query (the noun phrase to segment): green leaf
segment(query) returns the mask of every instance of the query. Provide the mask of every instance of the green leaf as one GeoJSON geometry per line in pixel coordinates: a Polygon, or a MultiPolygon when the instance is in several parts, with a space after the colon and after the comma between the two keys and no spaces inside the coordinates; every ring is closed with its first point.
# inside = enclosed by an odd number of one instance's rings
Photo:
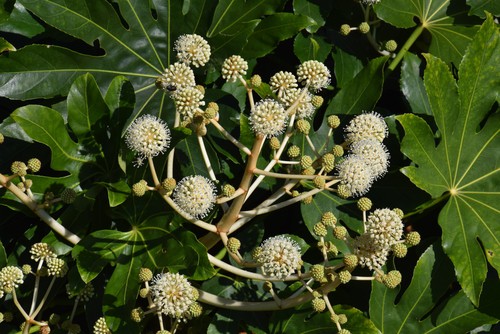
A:
{"type": "Polygon", "coordinates": [[[408,28],[416,26],[415,19],[416,17],[422,26],[429,31],[432,36],[429,52],[444,60],[452,62],[457,66],[462,58],[466,48],[477,30],[477,26],[472,26],[476,22],[465,16],[467,8],[449,0],[412,0],[408,1],[390,0],[384,0],[373,6],[378,17],[384,21],[398,28],[408,28]]]}
{"type": "MultiPolygon", "coordinates": [[[[0,31],[9,33],[18,34],[30,38],[42,33],[45,30],[44,27],[31,16],[23,5],[16,1],[14,4],[14,6],[6,19],[0,21],[0,31]]],[[[3,8],[5,5],[0,7],[0,12],[3,8]]],[[[3,16],[1,13],[0,15],[0,20],[3,16]]],[[[8,2],[14,2],[13,0],[8,2]]]]}
{"type": "MultiPolygon", "coordinates": [[[[311,303],[307,303],[293,310],[287,310],[274,313],[270,323],[270,333],[276,334],[281,333],[291,334],[308,333],[318,334],[323,333],[333,333],[337,332],[337,326],[331,321],[329,312],[315,313],[309,305],[311,303]]],[[[350,306],[336,305],[333,308],[336,314],[345,314],[349,321],[341,326],[353,333],[359,333],[374,334],[379,333],[375,326],[360,310],[350,306]]]]}
{"type": "Polygon", "coordinates": [[[498,114],[487,115],[497,98],[495,90],[490,88],[500,86],[500,72],[498,66],[500,55],[499,33],[490,16],[472,42],[460,66],[458,86],[444,62],[427,54],[427,67],[425,71],[424,82],[429,98],[431,109],[440,134],[439,143],[435,145],[435,137],[430,128],[422,119],[414,115],[401,115],[396,118],[404,126],[405,134],[400,150],[416,164],[402,169],[403,173],[416,185],[430,194],[433,198],[444,197],[448,199],[439,216],[439,220],[443,233],[443,248],[455,266],[458,280],[467,295],[476,306],[479,301],[481,287],[487,273],[486,258],[495,269],[500,270],[500,240],[500,226],[497,222],[500,200],[498,191],[499,181],[498,175],[500,118],[498,114]]]}
{"type": "Polygon", "coordinates": [[[332,54],[334,61],[334,71],[336,80],[336,84],[338,88],[344,88],[346,84],[350,81],[363,69],[363,65],[361,61],[354,56],[349,54],[341,49],[339,48],[335,48],[332,54]]]}
{"type": "Polygon", "coordinates": [[[261,57],[271,52],[276,44],[284,40],[292,37],[299,31],[311,24],[312,20],[306,16],[289,13],[276,13],[261,20],[261,21],[250,36],[247,44],[242,51],[242,56],[248,59],[261,57]]]}
{"type": "MultiPolygon", "coordinates": [[[[476,309],[470,302],[462,291],[455,294],[451,293],[450,286],[454,282],[453,267],[439,245],[435,244],[427,249],[417,262],[410,284],[399,299],[400,289],[390,289],[378,281],[373,281],[370,302],[370,318],[382,333],[465,333],[485,323],[494,323],[498,320],[487,313],[493,313],[487,309],[492,307],[495,294],[485,295],[482,299],[483,309],[476,309]]],[[[498,291],[498,282],[495,289],[492,284],[491,288],[498,291]]]]}
{"type": "Polygon", "coordinates": [[[316,60],[320,62],[324,62],[328,56],[332,48],[332,45],[320,36],[311,35],[305,36],[302,34],[297,34],[294,41],[294,54],[296,55],[300,62],[304,62],[308,60],[316,60]]]}
{"type": "Polygon", "coordinates": [[[415,55],[410,53],[406,53],[401,66],[401,77],[400,81],[402,94],[404,94],[410,106],[413,113],[418,114],[431,115],[429,100],[422,80],[420,76],[420,68],[421,60],[415,55]]]}
{"type": "Polygon", "coordinates": [[[0,37],[0,53],[12,51],[16,51],[16,48],[5,39],[0,37]]]}
{"type": "Polygon", "coordinates": [[[471,15],[475,15],[480,17],[484,19],[486,16],[485,12],[489,12],[494,16],[500,16],[500,2],[493,0],[466,0],[467,5],[471,7],[469,13],[471,15]]]}
{"type": "Polygon", "coordinates": [[[380,57],[372,60],[351,80],[347,82],[337,95],[333,98],[326,111],[327,115],[334,114],[345,114],[347,115],[360,113],[364,110],[371,110],[381,96],[384,80],[384,68],[387,58],[385,57],[380,57]]]}
{"type": "Polygon", "coordinates": [[[52,153],[51,166],[53,169],[61,171],[68,171],[73,174],[77,174],[82,165],[93,161],[92,157],[87,156],[80,154],[78,145],[69,137],[62,117],[57,111],[43,106],[30,105],[18,109],[11,114],[11,116],[33,140],[44,144],[50,147],[52,153]]]}
{"type": "Polygon", "coordinates": [[[7,264],[7,255],[5,251],[5,249],[2,242],[0,240],[0,268],[2,268],[6,266],[7,264]]]}
{"type": "Polygon", "coordinates": [[[327,18],[333,6],[331,1],[327,0],[322,0],[318,1],[314,0],[293,0],[293,9],[295,14],[305,15],[311,18],[314,21],[307,28],[308,33],[313,33],[317,31],[320,27],[324,26],[327,18]]]}

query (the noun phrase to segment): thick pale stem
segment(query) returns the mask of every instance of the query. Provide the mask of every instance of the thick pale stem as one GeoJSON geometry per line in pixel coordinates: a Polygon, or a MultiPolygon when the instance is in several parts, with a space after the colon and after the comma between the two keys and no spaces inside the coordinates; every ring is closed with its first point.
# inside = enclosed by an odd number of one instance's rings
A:
{"type": "MultiPolygon", "coordinates": [[[[317,175],[313,175],[291,174],[284,174],[280,173],[270,172],[256,168],[255,167],[254,172],[254,173],[275,178],[284,179],[289,179],[308,180],[312,180],[317,177],[317,175]]],[[[336,178],[333,176],[325,176],[324,179],[327,180],[332,180],[336,178]]]]}
{"type": "Polygon", "coordinates": [[[51,290],[55,282],[56,278],[55,276],[54,276],[49,284],[49,285],[43,297],[38,306],[34,312],[30,314],[30,316],[33,320],[36,317],[41,310],[47,300],[51,290]]]}
{"type": "Polygon", "coordinates": [[[241,150],[246,154],[249,155],[251,154],[251,150],[244,145],[235,138],[226,130],[220,124],[217,120],[213,119],[209,120],[229,141],[241,150]]]}
{"type": "Polygon", "coordinates": [[[34,288],[33,293],[32,301],[29,313],[32,314],[36,306],[38,295],[39,291],[40,277],[38,274],[38,273],[42,266],[44,261],[43,259],[40,259],[37,266],[37,270],[35,272],[36,275],[34,288]]]}
{"type": "Polygon", "coordinates": [[[185,219],[189,221],[195,225],[206,230],[210,232],[217,232],[217,230],[216,226],[212,225],[200,220],[195,219],[191,217],[181,210],[169,196],[163,194],[162,198],[180,215],[185,219]]]}
{"type": "Polygon", "coordinates": [[[212,181],[217,181],[216,177],[209,158],[208,155],[202,136],[197,136],[197,138],[205,165],[212,181]]]}
{"type": "Polygon", "coordinates": [[[6,188],[12,193],[20,200],[48,225],[49,227],[68,241],[73,244],[77,244],[81,239],[63,226],[54,219],[43,209],[38,207],[38,203],[36,202],[19,189],[18,187],[13,184],[2,174],[0,174],[0,184],[6,188]]]}

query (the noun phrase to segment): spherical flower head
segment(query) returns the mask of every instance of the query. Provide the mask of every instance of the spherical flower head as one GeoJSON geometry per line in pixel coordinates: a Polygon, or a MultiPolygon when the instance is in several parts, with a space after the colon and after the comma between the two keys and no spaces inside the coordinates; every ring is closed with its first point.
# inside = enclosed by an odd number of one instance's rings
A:
{"type": "Polygon", "coordinates": [[[152,271],[148,268],[142,267],[139,272],[139,280],[142,282],[146,282],[150,281],[153,277],[153,275],[152,271]]]}
{"type": "Polygon", "coordinates": [[[372,169],[364,159],[355,155],[350,155],[337,166],[338,175],[341,180],[341,185],[347,186],[347,189],[351,196],[360,196],[366,193],[371,186],[374,180],[374,174],[372,169]]]}
{"type": "Polygon", "coordinates": [[[128,147],[138,155],[138,165],[142,164],[142,161],[147,158],[156,156],[166,151],[170,144],[171,135],[170,134],[170,130],[165,122],[159,118],[152,115],[147,114],[136,119],[130,126],[125,136],[125,140],[128,147]]]}
{"type": "Polygon", "coordinates": [[[326,308],[326,302],[321,298],[315,298],[310,302],[312,302],[312,306],[314,311],[320,313],[318,312],[323,312],[326,308]]]}
{"type": "Polygon", "coordinates": [[[374,139],[381,142],[387,137],[388,131],[387,125],[382,117],[378,113],[372,112],[370,113],[364,113],[359,115],[352,119],[345,129],[345,137],[348,142],[354,142],[359,141],[365,139],[374,139]]]}
{"type": "Polygon", "coordinates": [[[170,92],[174,95],[179,90],[181,90],[187,87],[193,87],[196,85],[194,73],[192,69],[186,64],[182,62],[177,62],[170,65],[159,79],[157,82],[163,90],[170,92]]]}
{"type": "Polygon", "coordinates": [[[401,273],[397,270],[393,270],[383,276],[382,281],[388,288],[392,289],[394,288],[401,283],[402,277],[401,273]]]}
{"type": "Polygon", "coordinates": [[[223,63],[222,70],[222,77],[228,81],[232,81],[233,82],[237,80],[241,76],[246,75],[248,68],[248,64],[240,55],[234,55],[225,59],[223,63]]]}
{"type": "Polygon", "coordinates": [[[95,323],[93,327],[93,334],[111,334],[111,332],[108,327],[106,323],[106,321],[104,317],[100,317],[95,323]]]}
{"type": "Polygon", "coordinates": [[[266,239],[261,245],[261,251],[258,255],[257,261],[262,265],[262,269],[264,274],[277,277],[277,278],[282,279],[294,273],[302,261],[301,259],[300,248],[298,244],[290,238],[282,235],[277,236],[266,239]]]}
{"type": "Polygon", "coordinates": [[[415,246],[420,243],[421,238],[419,233],[415,231],[414,231],[407,233],[405,241],[408,246],[415,246]]]}
{"type": "Polygon", "coordinates": [[[179,37],[174,44],[174,49],[177,53],[177,57],[180,61],[185,63],[190,64],[196,67],[203,66],[207,63],[209,59],[211,54],[211,50],[209,45],[207,41],[202,37],[196,34],[184,34],[179,37]]]}
{"type": "Polygon", "coordinates": [[[39,159],[35,158],[32,158],[28,160],[27,165],[28,169],[29,169],[34,173],[38,172],[40,170],[41,166],[41,162],[39,159]]]}
{"type": "Polygon", "coordinates": [[[355,255],[357,255],[359,262],[359,266],[366,267],[371,270],[381,268],[385,264],[387,260],[388,248],[382,247],[374,243],[369,234],[365,233],[357,237],[354,242],[355,255]]]}
{"type": "Polygon", "coordinates": [[[318,91],[328,86],[330,82],[330,72],[328,68],[322,63],[318,61],[314,60],[310,60],[305,62],[300,65],[297,72],[298,80],[304,84],[309,84],[310,89],[318,91]]]}
{"type": "Polygon", "coordinates": [[[269,83],[271,88],[273,92],[284,92],[290,89],[296,88],[298,86],[296,77],[293,73],[284,71],[280,71],[272,76],[269,83]]]}
{"type": "Polygon", "coordinates": [[[47,260],[47,264],[48,272],[49,276],[61,277],[65,276],[68,270],[67,264],[64,260],[56,258],[50,258],[47,260]]]}
{"type": "Polygon", "coordinates": [[[286,90],[280,100],[286,107],[290,107],[292,105],[298,100],[298,102],[294,111],[298,119],[307,119],[312,117],[316,109],[312,103],[312,95],[309,91],[302,95],[302,90],[297,88],[292,88],[287,90],[286,90]]]}
{"type": "Polygon", "coordinates": [[[377,209],[368,216],[366,224],[366,233],[368,233],[374,244],[388,248],[399,241],[403,234],[403,229],[404,227],[401,218],[393,210],[385,208],[386,209],[377,209]]]}
{"type": "Polygon", "coordinates": [[[177,111],[186,119],[191,120],[196,112],[201,112],[200,107],[205,105],[205,102],[203,101],[204,95],[200,90],[194,87],[187,87],[180,90],[174,95],[174,99],[177,111]]]}
{"type": "Polygon", "coordinates": [[[70,285],[68,283],[66,286],[67,293],[70,298],[77,296],[82,301],[88,302],[94,295],[94,291],[95,291],[93,286],[92,283],[87,283],[80,291],[72,290],[70,285]]]}
{"type": "Polygon", "coordinates": [[[193,288],[187,279],[182,275],[178,273],[161,273],[154,278],[151,284],[151,295],[153,300],[159,311],[168,316],[180,319],[183,319],[188,311],[191,304],[195,302],[195,299],[192,292],[193,288]]]}
{"type": "Polygon", "coordinates": [[[357,155],[363,158],[370,166],[372,170],[375,179],[379,178],[384,175],[387,171],[389,163],[389,158],[390,156],[387,149],[385,145],[377,140],[373,139],[362,139],[364,140],[357,141],[352,144],[350,150],[353,155],[357,155]]]}
{"type": "Polygon", "coordinates": [[[41,260],[47,260],[50,258],[54,258],[57,256],[54,250],[51,246],[46,243],[36,243],[31,247],[30,251],[32,259],[37,262],[41,260]]]}
{"type": "Polygon", "coordinates": [[[205,218],[213,207],[216,200],[216,188],[212,181],[200,175],[196,175],[194,176],[188,176],[183,178],[177,185],[173,194],[173,199],[182,211],[195,218],[205,218]]]}
{"type": "Polygon", "coordinates": [[[358,200],[357,205],[358,209],[362,211],[368,211],[370,210],[372,206],[372,202],[369,198],[365,197],[363,197],[358,200]]]}
{"type": "Polygon", "coordinates": [[[24,275],[21,269],[15,266],[6,266],[0,270],[0,291],[7,293],[10,293],[21,284],[25,283],[24,282],[24,275]]]}
{"type": "Polygon", "coordinates": [[[256,103],[254,108],[251,112],[249,118],[250,124],[255,134],[271,137],[281,134],[285,129],[288,116],[283,106],[278,102],[271,99],[265,99],[256,103]]]}

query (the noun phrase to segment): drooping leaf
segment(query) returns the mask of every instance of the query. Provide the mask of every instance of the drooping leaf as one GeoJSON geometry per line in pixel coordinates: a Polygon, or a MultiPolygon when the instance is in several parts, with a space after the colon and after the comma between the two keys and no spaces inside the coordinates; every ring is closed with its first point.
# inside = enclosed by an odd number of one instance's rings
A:
{"type": "Polygon", "coordinates": [[[465,293],[476,306],[487,271],[486,259],[495,269],[500,270],[499,256],[500,248],[498,216],[500,199],[498,191],[499,181],[498,175],[500,118],[498,114],[487,115],[497,98],[495,91],[490,88],[500,86],[499,76],[500,49],[498,29],[489,17],[472,42],[460,66],[459,72],[460,80],[456,83],[445,63],[430,55],[426,56],[427,64],[424,81],[434,119],[439,130],[440,139],[436,146],[435,136],[425,121],[412,114],[398,116],[397,120],[404,126],[405,134],[401,149],[416,165],[403,168],[402,172],[416,185],[427,192],[434,198],[444,197],[448,199],[439,216],[439,223],[443,231],[443,248],[452,261],[456,269],[457,277],[465,293]]]}
{"type": "Polygon", "coordinates": [[[307,32],[314,33],[321,27],[325,25],[325,20],[328,16],[332,8],[332,2],[327,0],[322,0],[318,1],[312,0],[293,0],[293,9],[295,14],[305,15],[311,18],[313,21],[307,28],[307,32]]]}
{"type": "Polygon", "coordinates": [[[466,16],[466,7],[462,6],[455,1],[445,0],[413,0],[407,1],[389,0],[385,0],[373,6],[378,17],[384,21],[398,28],[408,28],[416,26],[415,17],[419,20],[420,25],[430,32],[432,39],[429,48],[429,52],[442,59],[458,65],[464,54],[466,48],[477,30],[476,21],[466,16]]]}
{"type": "Polygon", "coordinates": [[[485,323],[495,323],[494,309],[495,289],[498,295],[498,281],[488,286],[488,294],[483,295],[480,309],[475,308],[462,291],[451,293],[450,286],[454,280],[453,267],[451,263],[444,253],[439,244],[435,244],[427,249],[418,261],[413,273],[413,277],[410,284],[399,299],[399,289],[390,289],[381,283],[373,280],[370,301],[370,318],[382,333],[465,333],[485,323]]]}
{"type": "Polygon", "coordinates": [[[51,149],[52,153],[51,167],[56,170],[63,171],[68,171],[74,174],[78,173],[83,164],[90,163],[94,161],[93,157],[80,154],[80,147],[70,138],[62,117],[58,112],[50,108],[34,105],[28,105],[30,106],[22,107],[13,112],[11,116],[33,140],[45,144],[51,149]]]}
{"type": "Polygon", "coordinates": [[[401,68],[401,91],[405,96],[410,106],[413,113],[418,114],[431,115],[431,112],[427,95],[423,82],[420,75],[420,67],[421,61],[417,56],[410,53],[407,53],[404,58],[401,68]]]}
{"type": "MultiPolygon", "coordinates": [[[[13,5],[11,11],[7,10],[2,14],[0,14],[0,26],[0,31],[15,34],[21,35],[27,37],[33,37],[45,31],[44,27],[31,16],[23,5],[16,1],[13,5]]],[[[15,1],[0,1],[0,13],[4,10],[4,7],[10,6],[7,4],[15,1]]]]}

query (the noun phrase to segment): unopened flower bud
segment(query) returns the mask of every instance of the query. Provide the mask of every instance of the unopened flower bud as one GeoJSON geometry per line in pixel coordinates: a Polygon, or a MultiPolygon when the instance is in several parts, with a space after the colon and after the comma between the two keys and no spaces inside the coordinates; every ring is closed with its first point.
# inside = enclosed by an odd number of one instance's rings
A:
{"type": "Polygon", "coordinates": [[[345,36],[346,36],[350,33],[351,29],[351,27],[347,24],[342,24],[340,28],[340,33],[345,36]]]}
{"type": "Polygon", "coordinates": [[[362,211],[368,211],[370,210],[372,206],[372,202],[369,198],[365,197],[363,197],[358,200],[357,205],[358,209],[362,211]]]}
{"type": "Polygon", "coordinates": [[[347,323],[347,319],[348,321],[346,314],[338,314],[339,319],[339,323],[342,324],[343,324],[347,323]]]}
{"type": "Polygon", "coordinates": [[[214,119],[217,115],[217,111],[215,109],[208,107],[207,107],[203,115],[206,119],[211,120],[209,119],[214,119]]]}
{"type": "Polygon", "coordinates": [[[351,270],[355,268],[357,266],[358,262],[358,257],[354,254],[348,254],[344,257],[343,261],[347,269],[351,270]]]}
{"type": "Polygon", "coordinates": [[[306,135],[308,135],[310,131],[311,127],[310,123],[307,120],[303,119],[299,119],[295,124],[295,129],[296,127],[297,131],[306,135]]]}
{"type": "Polygon", "coordinates": [[[343,270],[339,272],[338,275],[340,282],[344,284],[348,283],[351,279],[352,278],[351,273],[347,270],[343,270]]]}
{"type": "Polygon", "coordinates": [[[153,275],[152,271],[148,268],[141,267],[139,273],[139,280],[142,282],[147,282],[153,279],[153,275]]]}
{"type": "Polygon", "coordinates": [[[404,213],[401,209],[397,208],[394,208],[393,210],[399,217],[400,218],[402,219],[404,217],[404,213]]]}
{"type": "Polygon", "coordinates": [[[394,40],[390,40],[385,43],[385,49],[390,52],[392,52],[396,51],[397,47],[398,46],[396,41],[394,40]]]}
{"type": "Polygon", "coordinates": [[[147,288],[141,288],[139,292],[139,296],[142,298],[146,298],[147,297],[149,293],[149,289],[147,288]]]}
{"type": "Polygon", "coordinates": [[[287,155],[291,158],[295,158],[299,156],[300,154],[300,148],[298,146],[294,145],[293,145],[289,147],[287,151],[287,155]]]}
{"type": "Polygon", "coordinates": [[[228,250],[232,253],[237,253],[241,246],[241,241],[236,238],[233,237],[229,238],[227,242],[227,246],[228,250]]]}
{"type": "Polygon", "coordinates": [[[319,237],[324,237],[327,235],[327,231],[326,227],[322,222],[315,224],[313,228],[314,233],[319,237]]]}
{"type": "Polygon", "coordinates": [[[391,246],[391,248],[394,254],[397,258],[403,258],[406,256],[407,252],[407,247],[405,244],[401,243],[396,243],[391,246]]]}
{"type": "Polygon", "coordinates": [[[334,227],[333,232],[334,237],[338,239],[343,240],[346,238],[347,234],[347,229],[343,226],[339,225],[334,227]]]}
{"type": "Polygon", "coordinates": [[[310,267],[310,272],[311,276],[314,280],[318,282],[322,282],[324,280],[325,276],[325,270],[324,266],[319,264],[315,264],[310,267]]]}
{"type": "Polygon", "coordinates": [[[313,200],[313,196],[308,196],[304,198],[303,198],[301,202],[304,204],[311,204],[313,200]]]}
{"type": "Polygon", "coordinates": [[[320,176],[316,176],[313,180],[313,182],[316,188],[320,189],[324,189],[325,185],[325,181],[324,177],[320,176]]]}
{"type": "Polygon", "coordinates": [[[305,155],[301,157],[300,162],[301,168],[305,169],[311,167],[313,162],[312,158],[310,156],[306,155],[305,155]]]}
{"type": "Polygon", "coordinates": [[[276,150],[278,150],[280,147],[280,142],[278,138],[276,137],[271,137],[269,141],[269,145],[271,149],[276,150]]]}
{"type": "Polygon", "coordinates": [[[330,153],[325,153],[327,154],[324,154],[321,161],[322,163],[322,167],[324,168],[325,172],[329,172],[333,170],[335,166],[335,159],[334,155],[330,153]]]}
{"type": "Polygon", "coordinates": [[[226,197],[230,197],[234,195],[235,191],[235,187],[230,184],[225,184],[222,188],[222,195],[226,197]]]}
{"type": "Polygon", "coordinates": [[[69,204],[73,203],[77,196],[77,195],[76,191],[71,188],[65,188],[61,194],[60,197],[63,202],[67,204],[69,204]]]}
{"type": "Polygon", "coordinates": [[[414,231],[407,233],[405,241],[408,246],[414,246],[420,243],[421,238],[419,233],[415,231],[414,231]]]}
{"type": "Polygon", "coordinates": [[[314,298],[311,303],[312,303],[312,307],[314,311],[319,313],[324,311],[326,307],[326,303],[325,303],[324,299],[320,298],[314,298]]]}
{"type": "Polygon", "coordinates": [[[197,302],[193,302],[190,306],[188,311],[190,316],[190,317],[195,318],[201,316],[201,315],[203,311],[203,307],[197,302]]]}
{"type": "Polygon", "coordinates": [[[253,88],[254,87],[260,87],[261,83],[262,85],[262,80],[260,76],[261,75],[256,74],[251,77],[250,82],[253,88]]]}
{"type": "Polygon", "coordinates": [[[12,173],[16,174],[20,176],[26,176],[28,167],[27,167],[25,163],[20,161],[14,161],[11,165],[11,169],[12,173]]]}
{"type": "Polygon", "coordinates": [[[217,103],[212,101],[213,102],[209,102],[207,106],[207,108],[211,108],[215,110],[217,112],[219,112],[219,107],[217,103]]]}
{"type": "Polygon", "coordinates": [[[144,311],[139,307],[140,308],[136,308],[132,309],[131,313],[131,317],[132,321],[136,322],[137,323],[141,322],[144,318],[144,311]]]}
{"type": "Polygon", "coordinates": [[[263,285],[263,287],[264,291],[268,292],[272,290],[273,290],[273,286],[272,282],[268,281],[265,281],[263,285]]]}
{"type": "Polygon", "coordinates": [[[331,153],[336,157],[340,157],[344,155],[344,150],[342,146],[340,145],[335,145],[332,149],[331,153]]]}
{"type": "Polygon", "coordinates": [[[40,170],[41,166],[41,162],[39,159],[35,158],[32,158],[28,160],[27,165],[28,169],[29,169],[34,173],[38,172],[40,170]]]}
{"type": "Polygon", "coordinates": [[[162,181],[161,185],[164,190],[168,192],[168,193],[173,191],[175,189],[176,185],[176,180],[173,178],[166,178],[162,181]]]}
{"type": "Polygon", "coordinates": [[[333,213],[329,211],[323,213],[321,218],[321,222],[326,226],[330,226],[332,227],[336,224],[337,220],[337,219],[333,213]]]}
{"type": "Polygon", "coordinates": [[[312,105],[316,108],[320,108],[324,101],[323,97],[318,95],[314,95],[311,100],[312,105]]]}
{"type": "Polygon", "coordinates": [[[370,30],[370,25],[366,22],[362,22],[359,26],[358,28],[361,33],[364,34],[368,33],[370,30]]]}
{"type": "Polygon", "coordinates": [[[330,128],[335,129],[340,125],[340,120],[338,116],[336,115],[331,115],[327,117],[327,124],[330,128]]]}
{"type": "Polygon", "coordinates": [[[383,276],[382,281],[384,285],[391,289],[395,288],[395,287],[401,283],[402,277],[401,273],[397,270],[393,270],[383,276]]]}
{"type": "Polygon", "coordinates": [[[27,264],[26,264],[21,267],[21,268],[24,275],[26,275],[30,274],[32,269],[31,265],[27,264]]]}
{"type": "Polygon", "coordinates": [[[337,192],[338,196],[344,199],[346,199],[352,195],[352,194],[350,191],[349,186],[344,184],[339,184],[337,188],[337,192]]]}

